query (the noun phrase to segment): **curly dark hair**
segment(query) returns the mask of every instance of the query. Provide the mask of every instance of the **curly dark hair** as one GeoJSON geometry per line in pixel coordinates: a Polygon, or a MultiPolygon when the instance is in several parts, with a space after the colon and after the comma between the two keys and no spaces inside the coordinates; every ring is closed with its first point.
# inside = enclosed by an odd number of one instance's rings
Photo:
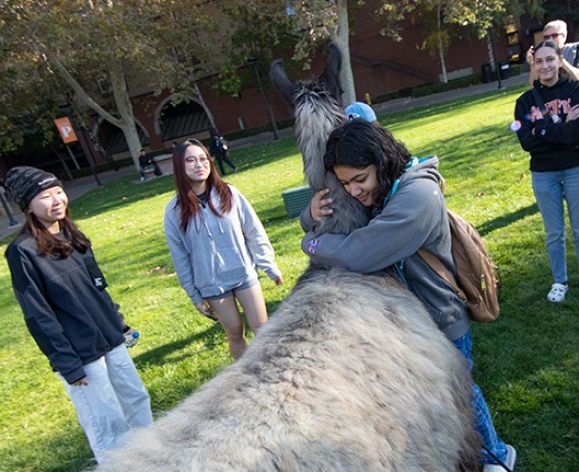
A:
{"type": "Polygon", "coordinates": [[[390,190],[394,182],[403,173],[405,166],[412,156],[404,144],[396,140],[390,132],[377,123],[370,123],[362,119],[355,119],[347,122],[333,131],[328,139],[326,146],[326,152],[324,156],[324,164],[327,171],[334,171],[334,166],[347,166],[357,168],[364,168],[370,165],[375,165],[378,170],[378,180],[380,184],[381,190],[377,197],[380,202],[390,190]]]}

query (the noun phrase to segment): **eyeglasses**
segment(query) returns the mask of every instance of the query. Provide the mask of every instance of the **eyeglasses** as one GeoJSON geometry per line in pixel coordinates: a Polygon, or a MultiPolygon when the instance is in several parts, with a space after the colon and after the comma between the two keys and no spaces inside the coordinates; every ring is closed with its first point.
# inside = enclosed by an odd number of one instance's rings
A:
{"type": "Polygon", "coordinates": [[[185,162],[189,163],[193,163],[197,164],[198,163],[202,165],[207,165],[209,162],[209,158],[206,156],[197,156],[199,157],[193,156],[188,156],[184,158],[185,162]]]}
{"type": "Polygon", "coordinates": [[[553,39],[551,40],[556,40],[558,36],[562,35],[562,33],[555,33],[548,35],[544,35],[544,39],[546,40],[553,39]]]}

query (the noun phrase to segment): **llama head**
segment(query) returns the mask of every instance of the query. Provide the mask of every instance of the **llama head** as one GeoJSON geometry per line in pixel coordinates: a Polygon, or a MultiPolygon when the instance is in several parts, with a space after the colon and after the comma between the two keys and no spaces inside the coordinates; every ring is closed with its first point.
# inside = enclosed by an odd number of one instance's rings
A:
{"type": "Polygon", "coordinates": [[[325,171],[323,163],[326,142],[331,132],[346,120],[341,101],[342,90],[340,85],[339,76],[341,65],[341,53],[333,43],[330,48],[325,69],[321,75],[315,79],[292,82],[287,76],[281,60],[273,60],[270,70],[270,78],[272,82],[288,103],[294,110],[296,135],[304,166],[304,172],[312,188],[317,191],[325,186],[325,171]]]}

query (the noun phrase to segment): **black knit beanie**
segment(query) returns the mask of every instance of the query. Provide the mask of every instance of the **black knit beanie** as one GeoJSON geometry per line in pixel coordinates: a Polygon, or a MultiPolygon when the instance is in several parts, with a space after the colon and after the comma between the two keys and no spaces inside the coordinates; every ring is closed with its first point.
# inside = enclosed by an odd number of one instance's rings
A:
{"type": "Polygon", "coordinates": [[[22,211],[26,210],[31,200],[37,195],[45,189],[57,186],[62,186],[60,180],[53,174],[34,167],[26,166],[19,166],[10,169],[6,175],[4,184],[9,196],[14,202],[18,204],[22,211]]]}

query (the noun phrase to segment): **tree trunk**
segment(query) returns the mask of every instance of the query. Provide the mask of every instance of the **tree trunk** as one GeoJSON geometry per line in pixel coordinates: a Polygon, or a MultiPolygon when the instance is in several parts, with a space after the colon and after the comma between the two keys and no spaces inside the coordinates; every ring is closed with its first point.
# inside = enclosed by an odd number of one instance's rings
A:
{"type": "Polygon", "coordinates": [[[192,82],[192,86],[197,99],[197,100],[204,110],[209,120],[210,124],[214,129],[218,130],[215,120],[210,110],[207,106],[201,91],[198,86],[197,82],[193,78],[192,82]]]}
{"type": "Polygon", "coordinates": [[[273,135],[275,140],[279,139],[277,126],[276,119],[274,114],[273,109],[269,100],[266,92],[263,85],[257,64],[253,61],[253,66],[256,77],[257,84],[263,101],[265,105],[269,120],[272,127],[273,135]]]}
{"type": "Polygon", "coordinates": [[[123,132],[128,145],[130,154],[137,171],[139,170],[139,162],[138,157],[142,146],[139,137],[134,117],[132,105],[126,83],[126,80],[122,64],[118,60],[112,64],[109,70],[109,74],[111,81],[115,103],[118,111],[121,117],[121,122],[120,127],[123,132]]]}
{"type": "Polygon", "coordinates": [[[86,92],[76,80],[56,55],[49,49],[43,46],[43,49],[49,61],[59,72],[64,79],[71,87],[82,101],[106,120],[115,126],[119,127],[123,132],[127,141],[132,160],[137,170],[139,170],[138,157],[141,145],[134,118],[132,106],[128,92],[122,64],[118,61],[113,63],[109,70],[109,74],[113,90],[115,102],[118,111],[121,118],[117,118],[105,110],[91,97],[86,92]]]}
{"type": "Polygon", "coordinates": [[[490,30],[489,30],[486,35],[488,56],[491,69],[494,73],[496,71],[495,60],[494,49],[490,32],[490,30]]]}
{"type": "Polygon", "coordinates": [[[442,33],[441,26],[442,28],[441,13],[441,4],[439,3],[437,7],[437,25],[438,33],[437,37],[438,41],[438,45],[439,59],[441,67],[442,77],[442,82],[447,84],[448,80],[447,71],[445,61],[444,51],[444,47],[442,39],[442,33]]]}
{"type": "Polygon", "coordinates": [[[342,54],[342,61],[340,75],[340,81],[343,92],[342,99],[344,105],[348,105],[356,100],[356,94],[353,74],[351,64],[349,45],[348,3],[348,0],[337,0],[338,16],[338,24],[337,31],[332,35],[332,39],[336,44],[342,54]]]}

